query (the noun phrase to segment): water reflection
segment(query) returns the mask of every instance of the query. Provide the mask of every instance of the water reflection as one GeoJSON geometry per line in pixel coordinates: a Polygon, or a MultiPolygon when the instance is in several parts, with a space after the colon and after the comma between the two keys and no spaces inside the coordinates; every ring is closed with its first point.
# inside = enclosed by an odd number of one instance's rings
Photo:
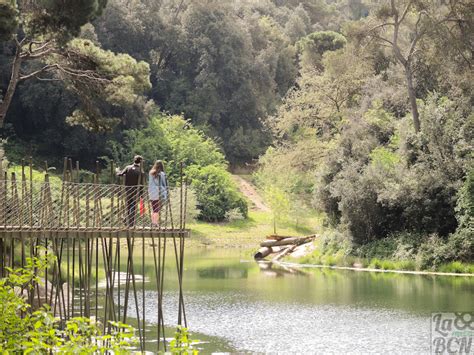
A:
{"type": "Polygon", "coordinates": [[[268,277],[277,277],[292,276],[290,275],[297,276],[310,276],[309,272],[304,271],[300,268],[295,267],[269,261],[256,261],[259,267],[262,274],[268,277]]]}
{"type": "Polygon", "coordinates": [[[240,279],[248,277],[248,272],[246,269],[242,270],[238,269],[234,269],[229,267],[208,267],[206,268],[198,268],[197,273],[200,278],[221,279],[230,279],[235,278],[240,279]]]}
{"type": "MultiPolygon", "coordinates": [[[[183,283],[188,321],[190,330],[217,337],[211,340],[213,351],[231,347],[254,352],[275,352],[312,353],[316,352],[333,353],[412,353],[429,352],[430,326],[430,313],[437,311],[462,311],[474,309],[474,278],[447,277],[420,275],[404,275],[324,269],[298,269],[275,263],[242,262],[250,260],[250,256],[235,250],[213,250],[191,249],[186,251],[186,268],[183,283]]],[[[165,297],[165,319],[171,322],[177,317],[177,300],[176,265],[171,257],[166,264],[165,297]]],[[[157,298],[152,289],[153,277],[151,277],[145,305],[149,323],[153,323],[155,311],[152,300],[157,298]]]]}

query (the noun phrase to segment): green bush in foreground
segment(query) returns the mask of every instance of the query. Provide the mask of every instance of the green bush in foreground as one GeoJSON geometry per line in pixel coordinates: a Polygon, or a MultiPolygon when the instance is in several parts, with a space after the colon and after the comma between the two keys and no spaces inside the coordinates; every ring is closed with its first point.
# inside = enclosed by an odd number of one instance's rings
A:
{"type": "Polygon", "coordinates": [[[102,334],[100,324],[93,322],[89,319],[80,317],[70,319],[66,323],[63,331],[59,326],[59,319],[55,318],[51,311],[45,306],[33,311],[24,298],[20,296],[18,290],[32,288],[34,284],[42,281],[37,275],[38,271],[44,270],[50,261],[45,256],[40,258],[27,258],[26,268],[12,269],[8,268],[9,276],[0,280],[0,352],[4,354],[13,353],[59,353],[104,354],[111,351],[116,354],[128,353],[131,346],[136,343],[133,327],[117,322],[110,322],[112,329],[111,334],[102,334]],[[37,271],[36,275],[33,270],[37,271]]]}
{"type": "Polygon", "coordinates": [[[193,347],[193,343],[194,344],[200,341],[196,340],[189,339],[189,333],[187,328],[180,326],[178,326],[173,338],[170,343],[170,349],[172,354],[180,355],[184,354],[195,355],[199,354],[199,351],[193,347]]]}

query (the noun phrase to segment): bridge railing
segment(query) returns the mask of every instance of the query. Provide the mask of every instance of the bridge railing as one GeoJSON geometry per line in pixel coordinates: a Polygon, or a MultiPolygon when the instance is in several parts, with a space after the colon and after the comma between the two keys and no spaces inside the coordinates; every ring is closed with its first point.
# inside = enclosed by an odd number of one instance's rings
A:
{"type": "Polygon", "coordinates": [[[0,228],[4,229],[23,230],[31,229],[52,231],[73,230],[101,230],[114,231],[127,229],[154,230],[179,227],[174,225],[169,191],[162,194],[168,198],[150,202],[146,185],[128,186],[112,184],[79,183],[66,181],[61,182],[13,180],[0,180],[0,228]]]}

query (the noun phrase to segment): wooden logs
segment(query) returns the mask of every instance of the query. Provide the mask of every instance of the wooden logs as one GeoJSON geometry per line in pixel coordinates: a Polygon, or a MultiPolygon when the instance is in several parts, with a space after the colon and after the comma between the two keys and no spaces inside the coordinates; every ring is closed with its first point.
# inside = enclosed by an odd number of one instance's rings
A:
{"type": "Polygon", "coordinates": [[[317,236],[315,235],[309,235],[311,236],[299,237],[289,237],[279,240],[267,240],[261,243],[260,244],[261,247],[271,247],[275,246],[292,245],[297,245],[305,243],[315,238],[317,236]]]}
{"type": "Polygon", "coordinates": [[[269,255],[277,253],[277,254],[272,261],[277,261],[294,251],[297,247],[303,244],[311,242],[316,236],[316,234],[302,237],[280,237],[272,235],[272,236],[266,238],[268,239],[260,244],[260,249],[254,254],[254,258],[257,260],[263,259],[269,255]]]}
{"type": "Polygon", "coordinates": [[[262,259],[271,254],[272,252],[272,248],[270,247],[262,247],[255,253],[254,258],[257,259],[262,259]]]}
{"type": "Polygon", "coordinates": [[[292,236],[288,236],[274,235],[269,235],[265,238],[268,240],[281,240],[287,238],[292,238],[292,236]]]}

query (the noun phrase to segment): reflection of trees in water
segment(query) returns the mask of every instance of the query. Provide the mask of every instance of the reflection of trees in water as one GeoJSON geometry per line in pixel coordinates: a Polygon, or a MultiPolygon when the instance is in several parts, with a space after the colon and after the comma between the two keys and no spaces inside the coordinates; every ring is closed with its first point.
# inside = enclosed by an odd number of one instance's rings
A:
{"type": "Polygon", "coordinates": [[[272,277],[282,277],[286,275],[301,276],[309,276],[309,274],[297,268],[282,264],[283,263],[275,262],[259,261],[258,264],[261,272],[267,276],[272,277]]]}
{"type": "Polygon", "coordinates": [[[237,270],[233,268],[223,267],[211,267],[209,268],[198,268],[197,271],[199,278],[220,279],[244,279],[248,278],[248,269],[237,270]]]}

